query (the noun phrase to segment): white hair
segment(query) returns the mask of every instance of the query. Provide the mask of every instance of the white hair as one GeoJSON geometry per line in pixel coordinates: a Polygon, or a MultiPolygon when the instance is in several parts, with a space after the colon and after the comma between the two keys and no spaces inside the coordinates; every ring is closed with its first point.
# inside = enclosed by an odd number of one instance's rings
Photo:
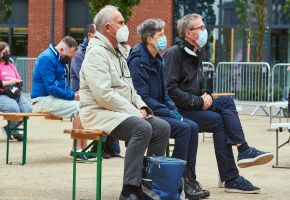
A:
{"type": "Polygon", "coordinates": [[[102,27],[108,23],[112,22],[113,20],[113,16],[112,14],[117,11],[118,11],[118,7],[110,5],[106,5],[108,6],[103,7],[96,15],[94,19],[94,24],[96,25],[96,29],[97,31],[101,31],[102,27]]]}

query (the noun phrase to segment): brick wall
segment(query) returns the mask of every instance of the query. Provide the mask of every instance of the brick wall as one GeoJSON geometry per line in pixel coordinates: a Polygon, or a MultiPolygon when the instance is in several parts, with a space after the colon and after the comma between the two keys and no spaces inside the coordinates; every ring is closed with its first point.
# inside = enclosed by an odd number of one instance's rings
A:
{"type": "Polygon", "coordinates": [[[65,0],[55,0],[55,7],[54,24],[55,29],[54,30],[54,41],[56,44],[64,37],[65,31],[65,0]]]}
{"type": "MultiPolygon", "coordinates": [[[[41,52],[47,48],[50,43],[50,27],[51,5],[51,0],[29,0],[28,32],[28,57],[37,57],[41,52]]],[[[133,8],[133,15],[128,24],[130,32],[129,43],[132,46],[141,41],[140,40],[136,32],[137,26],[146,19],[151,18],[161,18],[166,22],[165,33],[168,39],[169,46],[172,42],[173,6],[173,0],[141,0],[140,4],[133,8]]],[[[65,33],[65,0],[55,0],[55,4],[54,33],[54,42],[57,43],[62,39],[65,33]]]]}
{"type": "MultiPolygon", "coordinates": [[[[28,22],[28,57],[36,57],[44,50],[49,46],[50,42],[50,28],[51,6],[51,0],[29,0],[29,4],[28,9],[29,9],[28,22]]],[[[59,42],[62,37],[64,36],[65,10],[64,0],[55,0],[55,9],[54,28],[55,26],[54,35],[54,39],[55,43],[59,42]]]]}
{"type": "Polygon", "coordinates": [[[130,32],[129,40],[129,44],[133,47],[135,44],[140,42],[140,40],[137,34],[137,26],[145,20],[149,18],[159,18],[165,21],[166,24],[165,29],[165,33],[167,37],[168,41],[168,48],[172,43],[172,35],[173,13],[173,1],[171,0],[161,0],[163,1],[155,0],[141,0],[140,4],[134,7],[133,8],[133,14],[131,18],[128,23],[128,25],[130,32]]]}
{"type": "Polygon", "coordinates": [[[38,56],[39,53],[49,45],[50,37],[50,8],[51,8],[50,4],[51,0],[29,0],[29,4],[28,7],[29,11],[28,20],[28,57],[34,57],[38,56]]]}

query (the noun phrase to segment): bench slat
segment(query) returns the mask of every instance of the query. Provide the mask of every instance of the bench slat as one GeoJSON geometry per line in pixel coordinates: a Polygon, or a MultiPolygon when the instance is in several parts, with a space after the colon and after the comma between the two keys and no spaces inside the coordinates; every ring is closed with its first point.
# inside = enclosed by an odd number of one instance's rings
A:
{"type": "Polygon", "coordinates": [[[232,97],[236,94],[234,93],[213,93],[211,94],[213,98],[217,98],[223,96],[228,96],[232,97]]]}
{"type": "Polygon", "coordinates": [[[107,135],[104,131],[98,130],[81,129],[65,129],[63,132],[66,134],[71,134],[71,138],[74,139],[82,139],[95,140],[99,140],[101,136],[105,136],[107,135]]]}
{"type": "Polygon", "coordinates": [[[24,117],[38,116],[42,117],[42,115],[45,119],[54,120],[62,120],[62,118],[60,117],[58,117],[49,113],[34,112],[30,113],[6,113],[0,112],[0,116],[3,116],[4,120],[11,120],[18,121],[22,121],[24,117]]]}

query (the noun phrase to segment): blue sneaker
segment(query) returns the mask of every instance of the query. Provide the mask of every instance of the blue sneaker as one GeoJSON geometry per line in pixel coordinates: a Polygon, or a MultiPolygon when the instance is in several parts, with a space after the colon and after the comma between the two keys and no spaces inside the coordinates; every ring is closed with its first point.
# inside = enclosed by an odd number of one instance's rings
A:
{"type": "Polygon", "coordinates": [[[252,194],[256,194],[261,192],[260,188],[259,188],[255,186],[243,177],[241,176],[238,177],[232,180],[228,181],[225,182],[225,192],[234,193],[239,193],[252,194]]]}
{"type": "Polygon", "coordinates": [[[259,165],[263,165],[269,162],[274,158],[274,154],[267,152],[260,151],[252,147],[249,147],[248,149],[243,152],[238,154],[238,165],[240,168],[244,168],[259,165]]]}
{"type": "MultiPolygon", "coordinates": [[[[91,161],[95,161],[96,159],[96,157],[92,157],[84,155],[79,155],[81,156],[77,156],[76,159],[77,162],[82,162],[91,161]]],[[[72,152],[71,150],[70,155],[73,160],[73,151],[72,152]]],[[[77,152],[81,152],[83,150],[77,150],[77,152]]],[[[88,162],[91,163],[93,162],[88,162]]]]}

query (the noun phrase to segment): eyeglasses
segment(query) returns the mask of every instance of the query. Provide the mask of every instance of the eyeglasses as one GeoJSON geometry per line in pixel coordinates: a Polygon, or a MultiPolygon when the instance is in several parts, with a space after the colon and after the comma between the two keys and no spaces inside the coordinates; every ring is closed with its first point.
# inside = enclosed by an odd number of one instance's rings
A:
{"type": "Polygon", "coordinates": [[[191,31],[199,29],[203,30],[202,31],[206,29],[206,27],[207,26],[203,25],[198,27],[193,27],[187,30],[191,31]]]}

